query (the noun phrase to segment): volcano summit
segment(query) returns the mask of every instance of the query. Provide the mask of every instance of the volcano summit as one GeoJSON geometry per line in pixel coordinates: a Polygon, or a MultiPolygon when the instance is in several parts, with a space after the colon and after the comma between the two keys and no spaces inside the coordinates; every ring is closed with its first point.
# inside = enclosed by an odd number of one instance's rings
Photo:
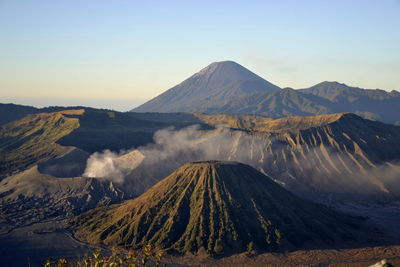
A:
{"type": "Polygon", "coordinates": [[[177,112],[190,112],[203,110],[205,106],[212,106],[216,103],[219,104],[231,98],[246,94],[263,93],[279,90],[280,88],[274,85],[235,62],[231,61],[224,61],[213,63],[204,68],[181,83],[131,111],[137,112],[177,112]]]}

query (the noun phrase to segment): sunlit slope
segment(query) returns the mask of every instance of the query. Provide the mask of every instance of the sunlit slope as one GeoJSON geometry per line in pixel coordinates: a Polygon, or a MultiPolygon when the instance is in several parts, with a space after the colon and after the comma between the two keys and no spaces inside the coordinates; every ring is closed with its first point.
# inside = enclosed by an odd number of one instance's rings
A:
{"type": "Polygon", "coordinates": [[[2,125],[22,118],[28,115],[29,114],[33,114],[40,113],[39,109],[36,108],[31,106],[18,105],[9,103],[10,104],[6,104],[0,103],[0,125],[2,125]]]}
{"type": "MultiPolygon", "coordinates": [[[[65,153],[73,148],[62,146],[56,143],[59,139],[69,134],[74,130],[79,127],[79,120],[76,118],[71,118],[60,112],[55,113],[43,113],[34,115],[30,115],[20,120],[4,125],[0,129],[0,175],[10,174],[33,165],[39,162],[42,162],[65,153]]],[[[77,111],[72,113],[81,113],[84,111],[77,111]]]]}
{"type": "Polygon", "coordinates": [[[213,126],[224,125],[240,130],[246,130],[246,134],[251,134],[255,136],[273,137],[285,142],[292,147],[309,151],[313,146],[317,148],[325,144],[335,149],[351,152],[367,157],[369,162],[382,162],[388,160],[393,160],[400,159],[400,127],[364,119],[352,113],[339,113],[333,114],[299,117],[299,116],[276,119],[261,116],[245,115],[215,115],[195,114],[202,120],[213,126]]]}
{"type": "Polygon", "coordinates": [[[400,127],[367,120],[353,114],[344,113],[309,117],[292,117],[262,122],[255,124],[251,132],[235,132],[237,147],[225,152],[229,153],[229,158],[235,160],[239,157],[243,157],[243,149],[249,150],[249,157],[243,161],[249,163],[285,184],[296,191],[339,192],[350,195],[364,195],[375,194],[400,195],[400,187],[398,182],[400,153],[400,127]],[[254,139],[248,139],[249,135],[254,136],[254,139]]]}
{"type": "MultiPolygon", "coordinates": [[[[42,108],[38,108],[31,106],[22,105],[9,103],[5,104],[6,103],[0,103],[0,126],[9,123],[23,118],[29,115],[37,114],[42,113],[49,113],[62,111],[67,110],[83,110],[81,109],[92,111],[100,110],[98,109],[88,107],[80,106],[67,106],[69,107],[61,106],[51,106],[42,108]]],[[[100,109],[104,112],[108,110],[100,109]]]]}
{"type": "Polygon", "coordinates": [[[73,224],[76,229],[75,237],[91,243],[104,243],[136,248],[151,243],[168,250],[184,252],[204,251],[210,254],[235,253],[253,249],[264,250],[274,250],[282,246],[285,247],[318,244],[330,244],[356,239],[356,225],[360,221],[332,211],[322,206],[300,199],[276,184],[269,178],[247,165],[233,162],[211,162],[192,162],[183,166],[154,186],[138,198],[108,207],[100,208],[87,212],[73,220],[73,224]]]}
{"type": "Polygon", "coordinates": [[[308,128],[323,126],[336,121],[342,117],[345,113],[332,114],[313,116],[306,116],[302,117],[298,116],[275,119],[268,117],[258,115],[238,114],[233,115],[225,114],[209,114],[195,113],[193,114],[209,125],[218,126],[218,125],[227,126],[233,128],[257,131],[276,132],[294,131],[299,130],[310,129],[308,128]]]}

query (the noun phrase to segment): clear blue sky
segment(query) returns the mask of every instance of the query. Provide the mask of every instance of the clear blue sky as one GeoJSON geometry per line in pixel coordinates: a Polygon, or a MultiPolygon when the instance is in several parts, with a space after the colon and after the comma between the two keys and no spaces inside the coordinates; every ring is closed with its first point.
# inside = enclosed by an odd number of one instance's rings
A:
{"type": "Polygon", "coordinates": [[[308,87],[322,81],[336,81],[365,88],[400,89],[400,0],[294,1],[187,1],[49,0],[0,0],[0,102],[14,102],[41,106],[53,104],[66,105],[78,104],[127,110],[163,92],[214,61],[234,60],[278,86],[298,88],[308,87]]]}

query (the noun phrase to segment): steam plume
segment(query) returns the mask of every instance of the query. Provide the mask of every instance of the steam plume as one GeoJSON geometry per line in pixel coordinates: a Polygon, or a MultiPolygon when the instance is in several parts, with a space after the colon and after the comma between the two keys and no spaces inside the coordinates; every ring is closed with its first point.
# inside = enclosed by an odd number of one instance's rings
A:
{"type": "Polygon", "coordinates": [[[101,153],[95,153],[89,158],[85,172],[85,176],[96,177],[104,177],[119,183],[126,182],[138,194],[143,192],[180,166],[190,161],[211,160],[223,160],[236,161],[248,164],[270,176],[276,181],[293,191],[306,193],[312,191],[326,193],[333,193],[367,195],[374,194],[389,195],[393,194],[400,195],[400,165],[386,163],[381,165],[373,166],[361,158],[330,147],[314,146],[303,146],[295,145],[276,134],[235,131],[223,127],[219,127],[211,131],[200,130],[198,126],[191,126],[180,130],[169,128],[157,131],[154,136],[154,143],[126,152],[118,154],[108,151],[101,153]]]}

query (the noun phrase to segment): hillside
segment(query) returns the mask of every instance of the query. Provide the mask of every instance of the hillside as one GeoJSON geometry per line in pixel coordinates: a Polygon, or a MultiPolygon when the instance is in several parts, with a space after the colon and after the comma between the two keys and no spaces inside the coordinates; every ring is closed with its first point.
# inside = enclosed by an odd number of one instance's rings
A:
{"type": "Polygon", "coordinates": [[[400,123],[400,119],[398,115],[400,112],[400,92],[393,90],[390,92],[378,89],[364,89],[350,86],[336,82],[323,82],[309,88],[298,90],[302,93],[321,97],[329,101],[328,105],[331,113],[342,112],[351,112],[356,113],[366,118],[392,123],[400,123]]]}
{"type": "Polygon", "coordinates": [[[261,117],[253,117],[252,127],[246,128],[247,133],[239,130],[233,131],[232,145],[215,144],[215,149],[220,151],[216,156],[225,159],[239,160],[248,163],[284,184],[290,190],[310,196],[312,192],[317,193],[337,194],[338,198],[354,197],[359,198],[372,198],[372,196],[390,197],[400,197],[400,185],[396,178],[400,173],[400,127],[367,120],[350,113],[337,114],[302,117],[291,117],[272,120],[261,117]]]}
{"type": "Polygon", "coordinates": [[[306,89],[300,89],[301,92],[318,96],[325,98],[333,102],[339,102],[345,100],[348,102],[353,102],[358,100],[363,97],[372,99],[377,100],[382,100],[389,99],[395,97],[400,97],[400,93],[394,90],[390,92],[378,89],[364,89],[356,87],[352,87],[342,83],[325,81],[306,89]]]}
{"type": "MultiPolygon", "coordinates": [[[[71,147],[61,146],[55,142],[69,134],[79,127],[79,119],[66,117],[61,111],[56,113],[42,113],[34,115],[30,115],[20,120],[4,125],[0,127],[0,175],[5,175],[22,170],[35,164],[61,155],[66,153],[72,149],[71,147]]],[[[83,113],[83,110],[77,110],[76,113],[79,114],[83,113]]]]}
{"type": "Polygon", "coordinates": [[[76,231],[75,236],[84,241],[92,243],[102,243],[133,248],[138,248],[148,243],[152,243],[164,249],[183,253],[204,251],[209,254],[228,254],[254,250],[275,250],[281,247],[287,248],[307,245],[332,245],[338,242],[352,241],[356,239],[357,227],[361,222],[345,215],[337,213],[322,206],[300,199],[276,184],[269,178],[247,165],[231,162],[206,161],[186,164],[161,181],[139,197],[110,207],[99,208],[83,214],[72,221],[76,231]]]}
{"type": "Polygon", "coordinates": [[[113,183],[104,179],[96,179],[84,177],[62,178],[58,178],[48,175],[39,172],[36,166],[12,176],[6,178],[0,181],[0,234],[6,232],[14,228],[40,222],[52,220],[62,220],[66,218],[74,216],[94,207],[122,201],[124,193],[113,185],[113,183]]]}
{"type": "Polygon", "coordinates": [[[2,125],[22,118],[29,114],[33,114],[40,113],[39,109],[29,106],[10,104],[12,103],[6,104],[4,104],[0,103],[0,125],[2,125]]]}
{"type": "Polygon", "coordinates": [[[343,113],[313,116],[304,116],[306,117],[295,116],[277,119],[273,119],[268,117],[257,115],[235,114],[236,115],[222,114],[209,114],[195,113],[194,115],[206,123],[213,126],[224,125],[236,129],[241,129],[264,132],[275,132],[296,131],[308,129],[313,127],[317,127],[329,124],[338,120],[345,116],[350,116],[349,114],[343,113]]]}
{"type": "Polygon", "coordinates": [[[203,105],[200,110],[191,109],[194,111],[215,114],[219,113],[238,114],[256,114],[275,118],[291,116],[303,116],[330,113],[327,105],[326,100],[312,95],[303,94],[294,89],[284,88],[286,89],[277,90],[273,92],[255,93],[244,94],[239,96],[233,96],[223,101],[217,102],[210,101],[210,103],[203,105]]]}
{"type": "Polygon", "coordinates": [[[31,106],[21,105],[9,103],[0,103],[0,126],[9,123],[23,118],[29,115],[41,113],[48,113],[57,112],[65,110],[77,110],[84,109],[88,111],[99,111],[106,112],[112,110],[98,109],[88,107],[78,106],[71,106],[67,107],[63,106],[53,106],[42,108],[38,108],[31,106]]]}

